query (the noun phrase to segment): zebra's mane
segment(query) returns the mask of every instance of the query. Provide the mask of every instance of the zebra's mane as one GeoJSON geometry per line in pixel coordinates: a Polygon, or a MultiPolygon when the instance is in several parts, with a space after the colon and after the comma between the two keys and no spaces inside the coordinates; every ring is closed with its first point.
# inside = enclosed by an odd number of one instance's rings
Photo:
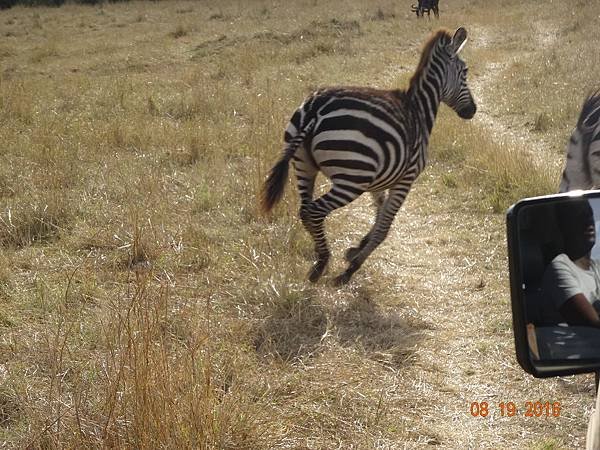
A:
{"type": "Polygon", "coordinates": [[[425,44],[421,54],[421,59],[410,81],[409,88],[412,91],[418,81],[422,76],[431,58],[432,53],[438,42],[443,41],[445,45],[452,39],[451,34],[446,30],[440,29],[431,36],[425,44]]]}
{"type": "Polygon", "coordinates": [[[591,93],[586,99],[583,105],[577,124],[577,128],[582,131],[594,125],[600,121],[600,88],[596,91],[591,93]]]}

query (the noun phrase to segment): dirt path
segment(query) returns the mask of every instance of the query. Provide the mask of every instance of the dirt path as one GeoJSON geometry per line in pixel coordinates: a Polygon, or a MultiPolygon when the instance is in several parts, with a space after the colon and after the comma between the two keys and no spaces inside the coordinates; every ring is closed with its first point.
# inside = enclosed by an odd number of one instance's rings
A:
{"type": "MultiPolygon", "coordinates": [[[[590,375],[563,379],[537,380],[524,373],[515,361],[511,324],[503,216],[479,215],[470,213],[459,207],[463,202],[454,202],[453,207],[460,209],[448,215],[448,206],[453,200],[440,198],[430,208],[435,214],[435,223],[429,218],[424,229],[414,230],[409,234],[422,232],[420,239],[435,236],[440,211],[453,237],[460,236],[468,244],[453,251],[442,251],[440,261],[428,267],[425,273],[437,273],[446,288],[443,316],[448,319],[438,325],[438,332],[427,342],[425,356],[432,352],[448,377],[439,386],[441,393],[439,402],[446,405],[452,419],[456,448],[522,448],[524,442],[541,442],[553,437],[571,448],[583,447],[588,412],[594,402],[590,375]],[[542,419],[518,417],[503,417],[498,406],[500,402],[512,401],[521,409],[527,402],[539,399],[562,402],[564,414],[559,418],[542,419]],[[484,401],[496,405],[487,419],[472,417],[466,410],[472,402],[484,401]],[[440,267],[451,268],[450,273],[440,267]]],[[[562,157],[549,154],[545,141],[525,128],[515,127],[502,119],[502,115],[495,111],[491,99],[501,80],[502,71],[507,67],[508,61],[495,61],[486,65],[484,75],[473,81],[473,89],[479,108],[475,121],[500,139],[528,151],[537,164],[562,164],[562,157]]],[[[556,39],[550,28],[538,22],[534,24],[538,46],[550,46],[556,39]]],[[[427,188],[422,183],[414,193],[413,201],[420,203],[427,188]]],[[[474,30],[484,43],[488,40],[498,38],[487,36],[485,29],[474,30]]],[[[426,307],[423,313],[434,321],[439,312],[426,307]]],[[[448,415],[434,408],[438,420],[448,422],[448,415]]],[[[432,282],[433,297],[439,297],[439,291],[432,282]]],[[[527,53],[517,57],[528,58],[527,53]]]]}
{"type": "MultiPolygon", "coordinates": [[[[421,448],[422,444],[440,445],[444,448],[522,448],[555,442],[570,448],[583,448],[588,417],[593,403],[593,379],[587,375],[560,379],[538,380],[524,373],[515,360],[507,267],[504,215],[476,211],[469,206],[475,204],[468,194],[442,186],[444,167],[430,167],[419,179],[398,216],[388,239],[372,258],[370,270],[383,272],[395,281],[383,307],[396,311],[407,321],[416,320],[425,325],[420,331],[423,338],[416,350],[416,364],[397,374],[398,385],[414,396],[414,421],[421,421],[417,428],[420,437],[406,447],[421,448]],[[561,417],[524,417],[526,402],[561,402],[561,417]],[[473,417],[470,413],[471,403],[488,402],[490,414],[486,417],[473,417]],[[520,412],[514,417],[502,416],[500,402],[514,402],[520,412]]],[[[498,61],[486,65],[484,74],[472,82],[479,105],[476,123],[503,139],[543,156],[544,142],[535,138],[525,129],[515,128],[500,119],[488,100],[506,62],[498,61]]],[[[352,220],[363,222],[361,229],[366,229],[373,215],[367,200],[352,211],[352,220]]],[[[552,36],[540,33],[541,42],[552,43],[552,36]]],[[[479,45],[486,45],[483,37],[479,45]]]]}
{"type": "MultiPolygon", "coordinates": [[[[502,83],[506,82],[502,77],[502,72],[507,69],[514,60],[526,61],[532,54],[528,52],[523,52],[508,59],[501,59],[487,63],[475,77],[471,77],[469,81],[478,102],[478,112],[474,118],[475,122],[480,124],[499,141],[522,148],[532,159],[537,164],[562,164],[562,156],[548,153],[549,143],[548,138],[540,134],[534,134],[525,125],[515,127],[499,109],[493,100],[494,96],[493,91],[502,89],[502,83]]],[[[535,28],[535,39],[538,47],[550,47],[556,40],[555,28],[541,22],[535,22],[531,25],[535,28]]],[[[473,26],[473,33],[476,37],[471,44],[479,48],[488,48],[495,42],[503,37],[500,33],[495,35],[489,29],[473,26]]]]}

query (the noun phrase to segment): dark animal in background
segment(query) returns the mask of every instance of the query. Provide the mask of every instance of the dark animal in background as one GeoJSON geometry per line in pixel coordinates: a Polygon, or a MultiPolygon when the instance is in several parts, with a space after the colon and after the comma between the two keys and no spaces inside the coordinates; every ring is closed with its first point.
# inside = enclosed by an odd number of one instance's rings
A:
{"type": "Polygon", "coordinates": [[[559,192],[565,192],[580,189],[600,189],[600,89],[588,96],[583,105],[576,127],[571,136],[566,151],[566,162],[559,188],[559,192]]]}
{"type": "Polygon", "coordinates": [[[423,17],[426,12],[429,18],[430,16],[430,11],[433,11],[435,17],[439,19],[439,8],[438,6],[439,0],[419,0],[417,6],[411,5],[412,11],[416,13],[417,17],[423,17]]]}

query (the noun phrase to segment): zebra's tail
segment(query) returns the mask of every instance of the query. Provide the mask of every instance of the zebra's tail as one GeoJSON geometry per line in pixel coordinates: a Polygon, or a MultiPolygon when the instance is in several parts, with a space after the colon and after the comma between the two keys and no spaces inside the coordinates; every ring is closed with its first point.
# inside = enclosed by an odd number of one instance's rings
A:
{"type": "Polygon", "coordinates": [[[271,170],[268,177],[263,186],[260,195],[260,208],[263,213],[268,213],[282,198],[288,176],[289,168],[289,162],[293,157],[299,146],[303,143],[306,136],[313,128],[315,120],[313,119],[293,138],[289,142],[285,149],[282,157],[271,170]]]}

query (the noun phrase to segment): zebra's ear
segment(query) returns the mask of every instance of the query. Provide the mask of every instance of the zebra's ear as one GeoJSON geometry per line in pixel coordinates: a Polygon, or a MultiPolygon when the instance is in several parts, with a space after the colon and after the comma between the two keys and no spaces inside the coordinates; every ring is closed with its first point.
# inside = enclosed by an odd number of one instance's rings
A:
{"type": "Polygon", "coordinates": [[[451,42],[451,46],[452,50],[455,55],[461,51],[465,44],[467,40],[467,32],[465,28],[461,27],[456,30],[451,42]]]}

